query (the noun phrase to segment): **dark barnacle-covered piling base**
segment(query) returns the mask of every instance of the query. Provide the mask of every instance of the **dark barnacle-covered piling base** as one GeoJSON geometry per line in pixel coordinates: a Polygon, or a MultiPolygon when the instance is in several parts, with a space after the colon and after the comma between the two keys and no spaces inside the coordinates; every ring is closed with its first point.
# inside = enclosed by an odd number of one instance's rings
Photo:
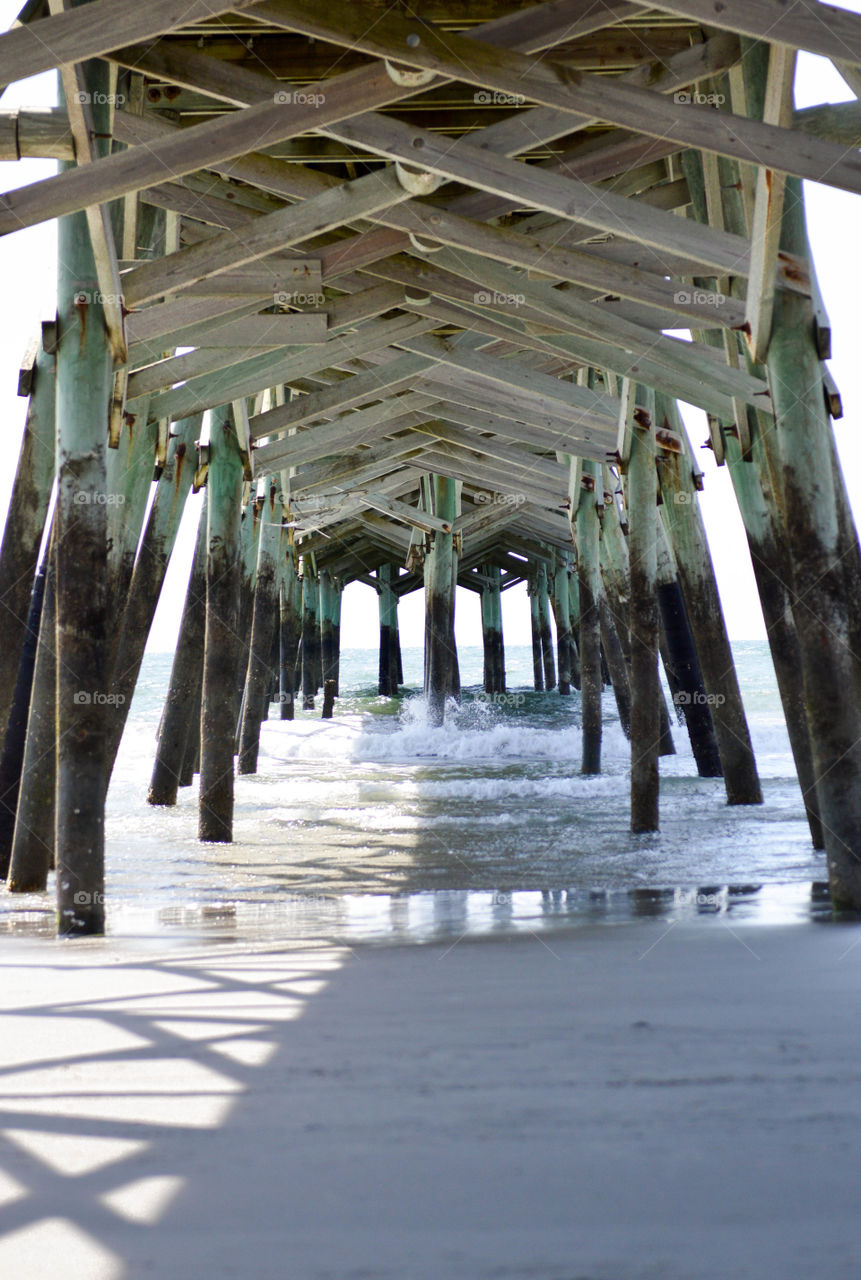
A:
{"type": "MultiPolygon", "coordinates": [[[[812,1],[423,0],[415,5],[277,0],[30,0],[0,42],[0,85],[55,71],[59,105],[31,110],[0,105],[0,160],[56,159],[58,171],[0,197],[0,237],[56,219],[60,252],[56,301],[23,359],[17,393],[29,401],[0,551],[0,866],[11,896],[55,889],[57,933],[65,939],[106,933],[105,804],[150,632],[191,493],[204,497],[147,795],[155,824],[199,775],[198,839],[213,860],[234,842],[236,796],[255,786],[265,720],[338,719],[343,592],[361,582],[379,598],[379,698],[398,698],[405,684],[398,606],[424,592],[424,698],[428,731],[452,724],[462,695],[454,616],[458,587],[473,593],[480,616],[485,700],[508,697],[502,597],[517,585],[528,599],[535,705],[576,708],[584,780],[606,768],[610,697],[630,748],[629,834],[647,851],[661,826],[661,763],[687,737],[696,770],[735,807],[764,801],[699,498],[706,482],[679,406],[704,414],[714,461],[728,472],[749,548],[812,849],[825,852],[828,903],[846,919],[861,909],[861,554],[831,425],[841,401],[828,366],[831,337],[807,237],[802,179],[861,196],[859,102],[794,109],[798,52],[828,58],[861,96],[861,15],[812,1]]],[[[297,1061],[316,1064],[333,1036],[348,1043],[361,1124],[342,1091],[316,1083],[274,1118],[254,1108],[208,1148],[210,1204],[198,1183],[187,1203],[188,1261],[179,1229],[153,1250],[106,1224],[97,1246],[57,1229],[57,1265],[82,1275],[425,1276],[849,1276],[840,1131],[830,1119],[855,1107],[821,1018],[829,992],[840,988],[840,1019],[861,987],[851,960],[838,974],[832,933],[792,967],[792,937],[757,938],[769,976],[751,982],[708,943],[711,987],[680,936],[677,968],[633,931],[599,962],[586,936],[545,947],[549,974],[522,948],[459,952],[482,1060],[472,1084],[500,1089],[493,1116],[453,1118],[425,1145],[424,1058],[452,1043],[437,1072],[442,1091],[469,1074],[444,1001],[413,953],[361,965],[318,1026],[309,1010],[297,1061]],[[655,1128],[647,1128],[632,1184],[629,1128],[651,1111],[678,1131],[679,1098],[648,1087],[682,1081],[718,1164],[684,1138],[676,1171],[655,1128]],[[393,1097],[411,1150],[372,1158],[373,1082],[393,1097]],[[817,1215],[788,1174],[801,1147],[831,1221],[805,1241],[796,1226],[817,1215]],[[516,1135],[534,1115],[547,1166],[523,1157],[497,1132],[500,1113],[516,1135]],[[724,1240],[721,1264],[699,1249],[706,1227],[748,1222],[747,1252],[724,1240]],[[363,1152],[361,1180],[312,1135],[326,1126],[363,1152]],[[814,1107],[777,1067],[777,1055],[811,1087],[827,1075],[838,1098],[814,1107]],[[551,1126],[525,1085],[527,1076],[562,1099],[551,1126]],[[499,1175],[499,1192],[472,1200],[486,1233],[462,1216],[477,1183],[499,1175]],[[674,1241],[655,1233],[663,1196],[678,1203],[674,1241]],[[411,999],[430,1016],[413,1041],[402,1038],[411,999]],[[517,1040],[498,1080],[486,1048],[517,1040]],[[826,1133],[791,1135],[781,1105],[826,1133]],[[759,1178],[742,1167],[758,1136],[766,1152],[759,1178]],[[550,1068],[557,1020],[570,1073],[550,1068]],[[330,1210],[338,1228],[329,1260],[318,1250],[330,1210]],[[475,1159],[479,1141],[502,1143],[492,1168],[475,1159]],[[608,1237],[610,1204],[624,1217],[615,1256],[608,1237]],[[581,1066],[582,1030],[604,1046],[581,1066]],[[261,1258],[238,1243],[261,1224],[261,1258]],[[786,1227],[777,1246],[771,1211],[781,1203],[786,1227]],[[594,984],[575,977],[590,954],[594,984]]],[[[290,1053],[285,1029],[323,969],[338,970],[346,953],[320,945],[290,963],[268,956],[286,1012],[248,1012],[248,972],[188,962],[262,1037],[223,1049],[242,1090],[271,1052],[290,1053]]],[[[21,1238],[3,1275],[44,1275],[27,1251],[29,1175],[21,1167],[0,1185],[21,1238]]],[[[148,1020],[119,983],[116,1054],[167,1035],[169,1002],[148,1020]]],[[[217,1074],[210,1048],[182,1051],[177,1099],[206,1093],[217,1074]]],[[[194,1180],[188,1149],[162,1136],[171,1155],[147,1177],[194,1180]]],[[[90,1025],[37,976],[33,1006],[90,1025]]],[[[128,1143],[140,1119],[133,1107],[90,1139],[128,1143]]],[[[87,1111],[67,1100],[56,1108],[58,1153],[87,1111]]],[[[99,954],[65,947],[108,1000],[99,954]]]]}

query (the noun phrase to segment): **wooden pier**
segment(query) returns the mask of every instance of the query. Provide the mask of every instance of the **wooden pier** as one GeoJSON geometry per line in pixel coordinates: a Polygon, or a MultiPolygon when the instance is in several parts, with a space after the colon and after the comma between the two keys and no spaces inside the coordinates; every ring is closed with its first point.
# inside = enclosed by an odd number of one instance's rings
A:
{"type": "Polygon", "coordinates": [[[861,559],[832,434],[841,399],[828,368],[830,332],[808,247],[801,178],[861,195],[861,103],[793,110],[796,52],[825,56],[861,95],[861,15],[813,2],[718,0],[427,0],[414,4],[283,1],[29,0],[0,43],[0,85],[56,69],[59,107],[0,111],[0,159],[56,158],[58,173],[0,196],[0,236],[56,218],[59,231],[57,305],[23,359],[18,390],[30,403],[0,554],[1,857],[11,892],[42,889],[55,866],[59,932],[70,936],[104,930],[104,807],[110,776],[188,493],[207,492],[148,798],[166,806],[200,773],[200,840],[232,840],[235,775],[256,772],[261,725],[272,705],[337,714],[342,591],[360,581],[379,593],[379,694],[395,697],[403,683],[397,603],[413,590],[426,593],[425,687],[430,725],[442,725],[461,688],[453,619],[458,585],[480,596],[486,695],[506,692],[501,595],[520,582],[529,590],[535,688],[581,699],[584,774],[601,772],[603,690],[610,682],[631,748],[631,831],[660,828],[659,757],[675,750],[659,663],[702,777],[723,776],[729,805],[760,805],[763,797],[698,501],[704,480],[678,402],[703,410],[716,463],[728,468],[746,532],[813,844],[825,850],[834,903],[861,907],[861,559]]]}

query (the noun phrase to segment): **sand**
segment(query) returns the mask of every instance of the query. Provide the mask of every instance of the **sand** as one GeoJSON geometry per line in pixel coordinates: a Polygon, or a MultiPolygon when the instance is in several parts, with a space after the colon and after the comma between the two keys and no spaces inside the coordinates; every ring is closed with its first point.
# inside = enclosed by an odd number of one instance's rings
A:
{"type": "Polygon", "coordinates": [[[4,1280],[237,1277],[301,1280],[526,1280],[856,1277],[859,1273],[861,930],[855,926],[728,926],[718,918],[690,925],[657,920],[529,937],[392,948],[348,948],[325,942],[295,948],[147,943],[6,944],[2,955],[3,1035],[0,1050],[0,1273],[4,1280]]]}

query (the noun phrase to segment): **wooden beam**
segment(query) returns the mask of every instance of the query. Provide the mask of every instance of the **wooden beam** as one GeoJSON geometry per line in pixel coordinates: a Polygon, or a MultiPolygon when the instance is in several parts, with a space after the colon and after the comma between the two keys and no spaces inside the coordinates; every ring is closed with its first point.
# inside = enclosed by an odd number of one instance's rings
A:
{"type": "Polygon", "coordinates": [[[255,0],[232,0],[228,5],[215,0],[189,0],[179,8],[173,0],[149,0],[145,5],[136,0],[95,0],[86,6],[17,26],[0,37],[0,82],[4,85],[71,63],[76,63],[107,53],[112,47],[118,31],[122,31],[126,42],[151,39],[167,32],[228,13],[250,8],[255,0]]]}
{"type": "MultiPolygon", "coordinates": [[[[757,170],[753,220],[751,228],[751,260],[747,291],[746,320],[746,338],[752,358],[758,365],[765,362],[770,338],[777,281],[776,272],[786,180],[785,175],[761,166],[757,170]]],[[[784,124],[792,120],[796,51],[785,44],[771,44],[770,48],[763,117],[766,122],[784,124]]]]}
{"type": "Polygon", "coordinates": [[[861,63],[861,16],[849,10],[809,0],[803,5],[786,5],[780,0],[659,0],[650,7],[712,26],[717,26],[755,38],[786,45],[856,65],[861,63]]]}
{"type": "MultiPolygon", "coordinates": [[[[369,27],[362,13],[346,3],[331,3],[323,9],[311,0],[266,0],[256,6],[256,13],[274,24],[389,59],[396,58],[407,65],[512,95],[516,104],[528,99],[590,121],[596,118],[663,139],[669,137],[680,145],[705,149],[745,162],[752,156],[783,172],[861,193],[861,159],[837,145],[806,137],[802,140],[792,132],[690,102],[672,102],[651,91],[619,80],[574,73],[546,59],[536,60],[518,52],[491,48],[480,40],[440,32],[423,22],[420,36],[414,19],[389,14],[369,27]]],[[[376,128],[371,126],[364,145],[376,150],[376,128]]],[[[853,28],[857,39],[861,21],[854,16],[853,28]]],[[[349,140],[363,146],[352,130],[349,140]]],[[[769,3],[771,10],[783,7],[769,3]]]]}

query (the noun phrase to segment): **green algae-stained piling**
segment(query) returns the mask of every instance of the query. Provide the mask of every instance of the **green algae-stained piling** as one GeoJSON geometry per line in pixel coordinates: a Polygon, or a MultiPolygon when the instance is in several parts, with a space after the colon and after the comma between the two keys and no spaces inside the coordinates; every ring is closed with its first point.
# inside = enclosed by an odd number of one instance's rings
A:
{"type": "Polygon", "coordinates": [[[601,773],[602,705],[603,679],[602,675],[599,602],[600,584],[599,557],[599,519],[596,504],[600,476],[598,465],[584,459],[581,471],[581,481],[575,520],[575,534],[578,554],[580,663],[583,742],[581,773],[588,774],[601,773]]]}
{"type": "Polygon", "coordinates": [[[19,686],[10,888],[43,888],[56,841],[58,924],[62,933],[98,933],[104,926],[104,801],[173,553],[187,554],[180,525],[192,492],[205,502],[147,794],[152,805],[193,805],[181,792],[200,771],[199,836],[224,843],[232,838],[235,753],[240,776],[256,770],[262,726],[274,694],[283,723],[263,733],[298,740],[297,692],[307,712],[338,697],[342,600],[350,609],[355,589],[375,591],[377,614],[359,643],[375,643],[379,624],[378,692],[391,698],[404,688],[397,603],[424,589],[426,719],[444,727],[446,708],[461,695],[454,628],[457,587],[479,596],[487,698],[506,691],[502,595],[526,584],[532,659],[528,684],[567,701],[554,712],[583,728],[582,768],[588,779],[614,742],[600,715],[611,682],[621,729],[630,736],[631,827],[636,833],[659,829],[659,758],[672,753],[674,708],[691,740],[680,770],[722,778],[734,806],[768,801],[762,788],[712,562],[725,552],[699,494],[725,464],[746,536],[812,844],[825,848],[834,902],[861,908],[861,555],[830,416],[841,412],[829,359],[831,330],[804,226],[802,179],[861,196],[857,103],[793,108],[797,53],[836,59],[852,85],[861,58],[861,16],[812,2],[789,18],[778,1],[590,6],[576,0],[428,0],[416,41],[414,21],[372,0],[373,22],[336,0],[187,13],[113,0],[110,31],[85,4],[27,3],[14,30],[0,35],[0,84],[52,70],[60,74],[62,103],[45,111],[0,108],[2,158],[54,157],[54,177],[23,183],[0,198],[0,235],[59,220],[60,257],[57,303],[23,354],[17,390],[28,409],[0,551],[0,735],[7,733],[18,672],[33,664],[29,701],[19,686]],[[55,537],[35,659],[26,614],[53,500],[55,537]],[[322,81],[313,102],[284,101],[284,86],[322,81]]]}
{"type": "Polygon", "coordinates": [[[46,890],[49,870],[54,864],[55,827],[54,804],[56,781],[56,736],[55,719],[56,697],[54,556],[50,542],[45,563],[46,580],[33,675],[25,743],[7,883],[10,892],[19,893],[39,892],[46,890]]]}
{"type": "Polygon", "coordinates": [[[0,605],[3,615],[3,643],[0,647],[0,734],[5,731],[17,676],[19,651],[24,642],[30,588],[35,572],[50,500],[55,468],[54,432],[56,364],[55,355],[47,353],[40,342],[27,383],[30,387],[27,417],[5,527],[0,545],[0,605]]]}
{"type": "Polygon", "coordinates": [[[271,660],[279,606],[279,567],[282,539],[285,535],[282,526],[282,512],[277,480],[274,475],[264,486],[264,491],[258,502],[258,518],[262,523],[258,538],[258,552],[254,590],[253,613],[240,734],[237,769],[241,775],[257,772],[260,730],[272,675],[271,660]]]}
{"type": "Polygon", "coordinates": [[[400,681],[397,612],[397,597],[392,588],[393,579],[397,579],[398,567],[387,562],[377,569],[379,621],[379,646],[378,691],[380,695],[387,696],[397,694],[400,681]]]}
{"type": "Polygon", "coordinates": [[[544,688],[544,680],[542,654],[541,627],[537,577],[530,580],[528,591],[530,611],[534,690],[541,692],[544,688]]]}
{"type": "Polygon", "coordinates": [[[206,622],[207,491],[200,515],[194,556],[179,631],[166,700],[159,731],[154,764],[147,799],[149,804],[171,806],[176,804],[189,737],[197,743],[199,731],[199,702],[206,622]]]}
{"type": "Polygon", "coordinates": [[[320,659],[320,633],[318,616],[319,602],[319,586],[312,567],[307,563],[303,565],[302,578],[302,633],[301,662],[303,709],[309,710],[314,708],[315,697],[320,685],[319,675],[320,659]]]}
{"type": "MultiPolygon", "coordinates": [[[[109,674],[106,449],[113,363],[96,259],[86,212],[74,212],[60,218],[58,226],[58,316],[56,392],[56,656],[57,684],[56,875],[58,931],[67,937],[104,932],[104,813],[106,794],[106,701],[109,674]]],[[[106,63],[88,63],[82,70],[87,93],[91,94],[93,123],[103,140],[110,132],[110,79],[106,63]]],[[[71,176],[71,166],[57,177],[71,176]]]]}
{"type": "Polygon", "coordinates": [[[644,397],[647,407],[635,411],[630,430],[629,457],[627,467],[627,504],[629,513],[630,575],[631,604],[630,609],[631,679],[631,827],[634,834],[655,831],[659,828],[659,795],[658,748],[660,733],[658,658],[658,611],[656,593],[657,553],[655,522],[657,483],[651,397],[644,397]]]}
{"type": "Polygon", "coordinates": [[[444,476],[433,476],[434,514],[448,525],[448,531],[439,528],[434,532],[431,553],[425,558],[426,636],[427,655],[426,690],[429,723],[437,726],[443,724],[446,698],[459,696],[459,679],[454,633],[455,586],[457,567],[451,526],[459,513],[456,481],[444,476]]]}
{"type": "Polygon", "coordinates": [[[234,744],[236,729],[236,683],[241,654],[239,635],[241,542],[240,537],[240,511],[242,495],[242,464],[230,416],[222,412],[214,414],[210,432],[207,517],[206,618],[200,727],[201,748],[198,835],[201,840],[226,842],[232,840],[234,789],[234,744]]]}
{"type": "Polygon", "coordinates": [[[549,690],[556,688],[556,672],[553,649],[549,596],[547,567],[543,565],[539,566],[537,582],[538,600],[539,630],[542,654],[544,689],[549,690]]]}

